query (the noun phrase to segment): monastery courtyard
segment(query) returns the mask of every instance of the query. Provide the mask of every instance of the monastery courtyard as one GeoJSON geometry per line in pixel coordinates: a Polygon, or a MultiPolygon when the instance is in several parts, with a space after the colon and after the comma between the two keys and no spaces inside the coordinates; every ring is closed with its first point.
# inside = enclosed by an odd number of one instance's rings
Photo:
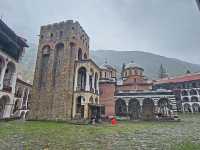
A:
{"type": "Polygon", "coordinates": [[[179,115],[182,120],[181,122],[169,122],[165,123],[161,122],[129,122],[125,121],[119,122],[116,126],[112,126],[107,123],[95,125],[77,125],[65,123],[46,122],[16,121],[4,122],[0,122],[0,149],[11,149],[30,150],[41,149],[60,150],[67,149],[71,150],[86,149],[92,149],[108,150],[112,149],[116,150],[135,149],[149,150],[151,149],[156,150],[167,149],[171,150],[175,149],[180,150],[199,150],[200,144],[200,117],[198,114],[188,115],[179,115]]]}

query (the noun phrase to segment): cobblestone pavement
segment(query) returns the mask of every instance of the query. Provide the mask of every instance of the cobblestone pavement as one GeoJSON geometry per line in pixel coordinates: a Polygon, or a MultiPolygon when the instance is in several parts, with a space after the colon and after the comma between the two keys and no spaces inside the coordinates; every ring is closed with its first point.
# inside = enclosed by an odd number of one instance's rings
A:
{"type": "Polygon", "coordinates": [[[5,123],[1,122],[0,125],[0,150],[22,150],[31,149],[35,150],[44,149],[50,149],[54,150],[65,149],[75,150],[82,149],[89,149],[93,150],[97,149],[110,150],[112,149],[117,150],[161,150],[172,150],[172,146],[189,141],[188,142],[196,144],[200,144],[200,114],[198,115],[181,115],[182,122],[120,122],[116,127],[112,127],[106,124],[105,125],[91,126],[82,126],[70,125],[55,123],[44,123],[38,124],[34,122],[34,125],[28,122],[21,122],[17,121],[5,123]]]}

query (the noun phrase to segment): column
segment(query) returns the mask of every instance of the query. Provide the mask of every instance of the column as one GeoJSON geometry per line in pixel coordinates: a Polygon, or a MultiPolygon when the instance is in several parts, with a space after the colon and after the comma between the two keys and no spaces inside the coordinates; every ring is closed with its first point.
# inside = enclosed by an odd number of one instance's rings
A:
{"type": "Polygon", "coordinates": [[[88,119],[88,103],[85,103],[84,108],[84,119],[88,119]]]}
{"type": "Polygon", "coordinates": [[[12,93],[14,94],[15,93],[15,89],[17,77],[17,73],[16,72],[13,74],[12,83],[12,87],[11,85],[12,89],[12,93]]]}
{"type": "Polygon", "coordinates": [[[30,90],[28,90],[27,97],[26,96],[26,101],[25,106],[26,104],[26,109],[28,109],[27,105],[28,107],[27,103],[28,105],[28,100],[30,92],[30,90]]]}
{"type": "Polygon", "coordinates": [[[5,74],[5,72],[7,68],[7,62],[5,62],[5,65],[3,69],[2,70],[1,76],[0,79],[0,88],[2,91],[3,87],[3,81],[5,74]]]}
{"type": "Polygon", "coordinates": [[[90,91],[89,80],[89,74],[87,70],[86,75],[86,91],[90,91]]]}

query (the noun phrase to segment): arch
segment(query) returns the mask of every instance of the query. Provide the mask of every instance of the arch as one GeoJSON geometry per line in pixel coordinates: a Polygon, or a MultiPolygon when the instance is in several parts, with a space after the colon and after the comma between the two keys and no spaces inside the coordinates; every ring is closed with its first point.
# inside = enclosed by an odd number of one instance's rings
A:
{"type": "Polygon", "coordinates": [[[50,49],[51,49],[49,45],[44,45],[42,48],[42,55],[49,55],[50,53],[50,49]]]}
{"type": "Polygon", "coordinates": [[[190,91],[190,95],[197,95],[197,91],[195,89],[191,89],[190,91]]]}
{"type": "Polygon", "coordinates": [[[185,103],[183,106],[183,111],[186,112],[192,112],[191,107],[188,103],[185,103]]]}
{"type": "Polygon", "coordinates": [[[20,109],[20,100],[18,98],[15,102],[13,110],[13,114],[18,110],[20,109]]]}
{"type": "Polygon", "coordinates": [[[76,113],[79,117],[80,118],[84,118],[84,106],[85,98],[82,96],[78,96],[76,100],[76,113]]]}
{"type": "Polygon", "coordinates": [[[53,66],[53,86],[55,86],[57,81],[58,81],[60,80],[56,80],[56,76],[57,78],[60,74],[62,69],[62,67],[64,56],[64,44],[62,43],[57,43],[55,47],[54,63],[53,66]]]}
{"type": "Polygon", "coordinates": [[[186,90],[182,90],[181,95],[184,96],[188,96],[188,92],[186,90]]]}
{"type": "Polygon", "coordinates": [[[79,67],[78,74],[78,78],[77,83],[78,81],[77,85],[79,90],[81,90],[85,91],[86,89],[86,68],[82,67],[80,69],[79,67]]]}
{"type": "Polygon", "coordinates": [[[14,63],[13,62],[9,62],[7,65],[7,66],[4,77],[3,82],[3,90],[5,90],[11,92],[12,90],[12,86],[14,74],[16,72],[16,68],[14,63]]]}
{"type": "Polygon", "coordinates": [[[93,97],[91,96],[89,100],[89,103],[94,103],[93,97]]]}
{"type": "Polygon", "coordinates": [[[200,112],[200,105],[197,103],[196,103],[192,104],[193,113],[194,112],[200,112]]]}
{"type": "Polygon", "coordinates": [[[84,59],[86,60],[88,58],[86,52],[84,55],[84,59]]]}
{"type": "Polygon", "coordinates": [[[21,98],[22,97],[23,91],[22,87],[18,87],[18,88],[15,93],[15,97],[21,98]]]}
{"type": "Polygon", "coordinates": [[[140,104],[138,100],[136,99],[130,99],[128,106],[128,112],[131,120],[136,120],[140,118],[140,114],[141,110],[140,112],[141,107],[140,109],[140,104]]]}
{"type": "Polygon", "coordinates": [[[170,107],[169,100],[166,98],[161,98],[158,102],[158,114],[162,117],[168,116],[170,112],[168,111],[170,111],[170,107]]]}
{"type": "Polygon", "coordinates": [[[145,98],[143,101],[142,112],[142,116],[144,120],[150,120],[154,119],[154,104],[153,100],[149,98],[145,98]]]}
{"type": "Polygon", "coordinates": [[[125,101],[122,99],[118,99],[117,101],[116,99],[115,106],[115,114],[118,116],[126,116],[127,114],[127,107],[125,101]]]}
{"type": "Polygon", "coordinates": [[[25,119],[25,112],[23,110],[20,115],[20,119],[23,120],[25,119]]]}
{"type": "Polygon", "coordinates": [[[78,53],[78,60],[82,60],[82,50],[83,49],[79,48],[78,53]]]}
{"type": "Polygon", "coordinates": [[[182,102],[189,102],[189,98],[187,97],[183,97],[182,100],[182,102]]]}
{"type": "Polygon", "coordinates": [[[198,97],[194,96],[191,97],[191,102],[198,102],[198,97]]]}
{"type": "Polygon", "coordinates": [[[0,118],[3,118],[6,111],[7,107],[6,105],[10,103],[10,99],[9,96],[5,95],[4,97],[3,95],[0,99],[0,118]]]}

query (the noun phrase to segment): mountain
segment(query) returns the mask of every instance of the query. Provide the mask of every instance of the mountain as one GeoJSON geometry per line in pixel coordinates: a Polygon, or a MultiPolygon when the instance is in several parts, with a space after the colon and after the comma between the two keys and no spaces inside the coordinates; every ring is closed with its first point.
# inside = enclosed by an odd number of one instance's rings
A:
{"type": "Polygon", "coordinates": [[[90,51],[92,52],[90,53],[92,57],[98,65],[103,64],[106,58],[109,64],[113,65],[119,72],[120,73],[122,66],[123,63],[127,64],[131,61],[133,61],[140,66],[145,70],[144,72],[146,76],[152,79],[157,79],[158,77],[159,69],[161,64],[164,66],[168,73],[170,77],[171,76],[180,75],[186,73],[187,70],[190,70],[190,72],[200,72],[200,65],[194,64],[176,59],[174,58],[170,58],[150,53],[146,52],[136,51],[124,51],[106,50],[98,50],[94,51],[90,51]]]}
{"type": "MultiPolygon", "coordinates": [[[[99,66],[104,63],[105,60],[107,60],[109,64],[113,65],[118,71],[118,73],[120,73],[122,66],[123,63],[127,64],[131,61],[133,61],[140,66],[145,70],[145,75],[151,79],[155,79],[158,78],[159,69],[161,64],[165,67],[169,76],[172,76],[184,74],[188,70],[191,72],[200,72],[200,65],[190,63],[173,58],[170,58],[150,53],[146,52],[136,51],[125,51],[105,50],[91,50],[90,54],[92,58],[99,66]]],[[[20,69],[23,75],[23,77],[27,80],[33,80],[33,77],[36,59],[37,53],[37,47],[33,44],[29,44],[30,48],[27,49],[22,60],[21,61],[20,69]]]]}

